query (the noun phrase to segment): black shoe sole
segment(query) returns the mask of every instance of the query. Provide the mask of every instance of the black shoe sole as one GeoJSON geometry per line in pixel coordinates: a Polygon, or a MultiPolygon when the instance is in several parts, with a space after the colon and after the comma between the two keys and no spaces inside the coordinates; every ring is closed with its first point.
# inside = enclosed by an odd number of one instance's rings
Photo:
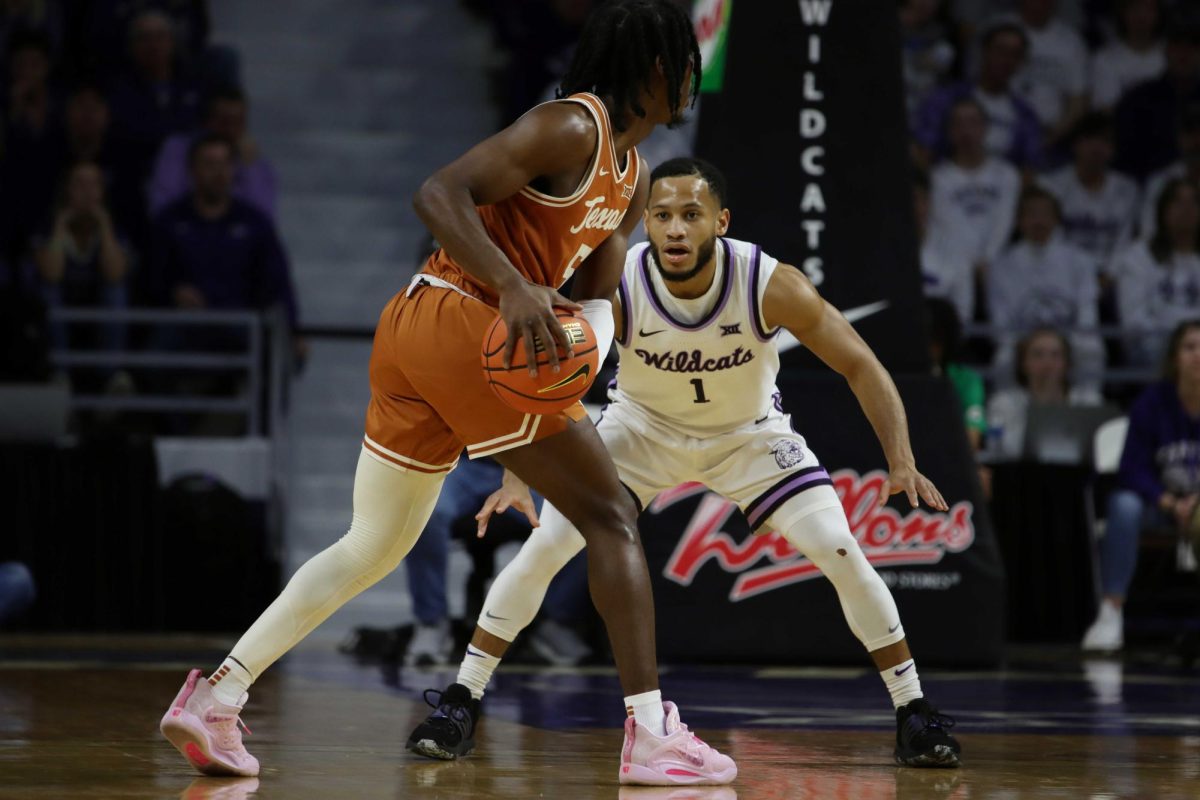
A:
{"type": "Polygon", "coordinates": [[[960,766],[960,757],[951,747],[944,745],[936,745],[931,752],[913,754],[905,756],[899,752],[895,752],[895,760],[898,765],[922,768],[956,768],[960,766]]]}
{"type": "Polygon", "coordinates": [[[424,738],[415,740],[411,739],[406,743],[406,749],[417,754],[433,759],[451,761],[468,755],[474,750],[474,743],[473,739],[466,740],[457,747],[452,749],[446,749],[432,739],[424,738]]]}

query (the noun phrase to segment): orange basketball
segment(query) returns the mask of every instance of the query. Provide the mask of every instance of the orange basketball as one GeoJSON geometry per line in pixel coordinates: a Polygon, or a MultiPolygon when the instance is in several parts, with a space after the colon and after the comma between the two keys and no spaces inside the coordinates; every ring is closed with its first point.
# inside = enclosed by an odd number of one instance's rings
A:
{"type": "Polygon", "coordinates": [[[563,410],[582,398],[595,379],[598,369],[598,352],[595,334],[586,319],[567,310],[554,309],[573,346],[573,355],[567,359],[559,349],[560,369],[556,374],[550,367],[548,354],[539,339],[536,344],[537,377],[529,375],[527,357],[523,339],[518,340],[513,354],[511,369],[505,369],[502,362],[504,347],[508,334],[506,324],[499,315],[486,332],[482,346],[482,365],[490,386],[497,396],[510,407],[525,413],[548,414],[563,410]]]}

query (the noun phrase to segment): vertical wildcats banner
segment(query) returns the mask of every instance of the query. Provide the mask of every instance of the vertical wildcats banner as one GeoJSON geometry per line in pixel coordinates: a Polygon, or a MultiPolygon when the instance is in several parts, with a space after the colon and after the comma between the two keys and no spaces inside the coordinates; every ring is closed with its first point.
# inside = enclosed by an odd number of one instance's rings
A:
{"type": "MultiPolygon", "coordinates": [[[[891,371],[925,372],[928,366],[913,219],[898,24],[894,7],[871,0],[756,0],[726,7],[723,81],[720,89],[704,96],[697,137],[697,153],[722,169],[730,180],[731,236],[761,244],[773,256],[802,268],[829,301],[845,311],[884,301],[888,305],[856,326],[891,371]]],[[[801,351],[788,356],[787,363],[816,365],[812,357],[801,351]]],[[[698,30],[705,31],[705,17],[697,16],[698,30]]]]}
{"type": "MultiPolygon", "coordinates": [[[[896,599],[907,638],[920,662],[953,665],[990,665],[1000,660],[1004,636],[1004,575],[997,546],[971,468],[964,469],[965,430],[960,424],[947,429],[938,423],[955,415],[958,401],[948,383],[920,376],[897,379],[914,430],[946,430],[947,436],[913,436],[918,467],[942,490],[950,506],[948,513],[912,508],[901,498],[879,507],[886,475],[881,451],[853,396],[840,376],[827,372],[780,377],[783,406],[829,472],[855,538],[896,599]]],[[[862,646],[850,633],[834,589],[814,565],[779,532],[752,534],[735,505],[693,483],[662,493],[641,517],[642,538],[654,584],[659,650],[664,661],[827,663],[866,663],[862,646]]]]}

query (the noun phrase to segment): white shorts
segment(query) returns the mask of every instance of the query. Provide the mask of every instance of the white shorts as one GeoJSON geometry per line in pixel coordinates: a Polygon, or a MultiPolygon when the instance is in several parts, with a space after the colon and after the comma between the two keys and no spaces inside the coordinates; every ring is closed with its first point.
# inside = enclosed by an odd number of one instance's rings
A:
{"type": "Polygon", "coordinates": [[[763,528],[786,531],[802,518],[821,509],[842,506],[828,474],[804,440],[791,426],[790,416],[776,411],[758,423],[728,433],[702,438],[691,437],[645,419],[617,404],[610,404],[596,427],[614,462],[620,480],[636,496],[641,510],[659,493],[683,483],[697,482],[739,505],[753,532],[763,528]]]}

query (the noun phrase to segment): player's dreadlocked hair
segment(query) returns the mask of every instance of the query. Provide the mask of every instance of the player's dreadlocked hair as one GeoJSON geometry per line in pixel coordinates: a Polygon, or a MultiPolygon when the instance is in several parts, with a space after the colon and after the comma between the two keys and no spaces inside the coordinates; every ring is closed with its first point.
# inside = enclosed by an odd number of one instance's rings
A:
{"type": "Polygon", "coordinates": [[[680,106],[680,88],[689,63],[693,69],[690,96],[694,104],[701,77],[701,56],[691,21],[686,12],[673,0],[610,0],[595,10],[588,19],[569,67],[557,92],[559,98],[583,91],[612,97],[617,112],[611,122],[616,132],[625,130],[629,121],[627,114],[644,117],[646,112],[637,102],[638,95],[661,58],[670,107],[674,109],[680,106]]]}

